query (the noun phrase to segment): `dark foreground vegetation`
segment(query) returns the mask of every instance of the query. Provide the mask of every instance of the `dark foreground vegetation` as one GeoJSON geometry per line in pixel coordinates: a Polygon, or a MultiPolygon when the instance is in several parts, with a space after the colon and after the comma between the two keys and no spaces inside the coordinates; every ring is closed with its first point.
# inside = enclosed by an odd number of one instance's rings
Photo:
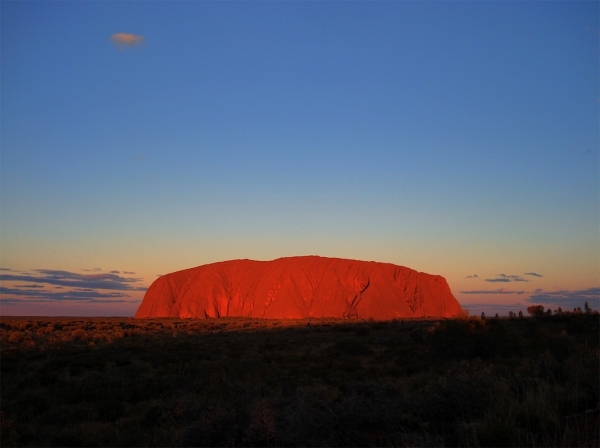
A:
{"type": "Polygon", "coordinates": [[[466,318],[457,320],[380,322],[328,320],[276,321],[237,319],[198,320],[101,318],[1,318],[1,446],[374,446],[599,446],[599,315],[592,313],[503,319],[466,318]]]}

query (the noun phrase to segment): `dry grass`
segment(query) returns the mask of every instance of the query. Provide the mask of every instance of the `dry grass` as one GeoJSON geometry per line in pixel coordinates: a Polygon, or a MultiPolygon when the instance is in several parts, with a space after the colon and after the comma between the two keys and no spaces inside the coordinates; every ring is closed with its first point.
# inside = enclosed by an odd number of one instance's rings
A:
{"type": "Polygon", "coordinates": [[[599,318],[597,314],[562,315],[520,319],[482,319],[390,321],[221,319],[205,320],[98,318],[1,318],[1,441],[3,446],[223,446],[231,445],[282,446],[598,446],[599,318]]]}

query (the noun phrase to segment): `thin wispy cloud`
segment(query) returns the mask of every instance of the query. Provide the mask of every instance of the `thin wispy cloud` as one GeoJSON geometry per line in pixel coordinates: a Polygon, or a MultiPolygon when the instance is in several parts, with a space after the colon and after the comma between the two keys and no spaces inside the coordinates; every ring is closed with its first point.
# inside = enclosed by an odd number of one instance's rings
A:
{"type": "Polygon", "coordinates": [[[515,291],[507,290],[503,288],[499,288],[501,289],[493,290],[479,290],[461,291],[461,293],[466,294],[501,294],[506,295],[515,294],[520,295],[526,293],[526,291],[515,291]]]}
{"type": "Polygon", "coordinates": [[[522,303],[518,303],[508,304],[496,303],[481,302],[477,303],[461,304],[461,307],[470,311],[492,310],[501,314],[504,315],[508,314],[509,310],[515,312],[526,308],[526,305],[522,303]]]}
{"type": "Polygon", "coordinates": [[[526,275],[538,277],[542,277],[544,276],[538,273],[533,272],[530,272],[523,274],[526,275]]]}
{"type": "Polygon", "coordinates": [[[21,296],[27,297],[27,299],[7,298],[0,299],[0,303],[5,303],[18,301],[23,302],[32,302],[75,301],[97,301],[97,299],[111,299],[111,301],[116,301],[113,299],[122,299],[130,297],[128,294],[115,292],[103,293],[91,289],[83,290],[77,290],[62,292],[55,292],[44,290],[25,290],[14,288],[0,287],[0,295],[21,296]]]}
{"type": "Polygon", "coordinates": [[[485,279],[485,281],[490,282],[528,282],[530,281],[521,277],[522,276],[515,275],[497,274],[497,278],[485,279]]]}
{"type": "Polygon", "coordinates": [[[478,278],[478,275],[476,274],[472,274],[474,275],[469,275],[465,277],[467,278],[478,278]]]}
{"type": "Polygon", "coordinates": [[[145,39],[142,35],[137,35],[121,32],[123,33],[116,33],[111,36],[111,40],[116,46],[120,48],[131,47],[142,45],[145,43],[145,39]]]}

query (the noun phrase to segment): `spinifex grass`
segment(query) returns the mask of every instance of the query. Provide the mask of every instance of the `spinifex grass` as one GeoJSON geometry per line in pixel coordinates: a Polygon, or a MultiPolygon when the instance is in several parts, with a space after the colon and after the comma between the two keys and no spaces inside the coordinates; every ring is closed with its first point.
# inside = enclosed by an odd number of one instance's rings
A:
{"type": "Polygon", "coordinates": [[[184,445],[393,446],[598,446],[599,315],[583,314],[520,319],[423,320],[380,322],[336,320],[285,321],[248,319],[186,320],[165,319],[139,320],[120,318],[1,318],[1,441],[3,446],[180,446],[184,445]]]}

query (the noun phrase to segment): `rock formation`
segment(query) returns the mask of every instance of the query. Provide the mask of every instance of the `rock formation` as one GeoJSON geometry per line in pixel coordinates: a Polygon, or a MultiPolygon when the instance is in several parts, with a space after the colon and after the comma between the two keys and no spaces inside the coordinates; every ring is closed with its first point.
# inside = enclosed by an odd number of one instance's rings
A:
{"type": "Polygon", "coordinates": [[[395,318],[432,317],[454,317],[462,313],[461,307],[453,296],[445,279],[440,276],[423,273],[393,264],[311,256],[302,256],[276,259],[272,261],[235,260],[209,264],[161,276],[151,285],[134,317],[214,318],[230,316],[264,318],[303,318],[307,317],[368,318],[387,320],[395,318]]]}

